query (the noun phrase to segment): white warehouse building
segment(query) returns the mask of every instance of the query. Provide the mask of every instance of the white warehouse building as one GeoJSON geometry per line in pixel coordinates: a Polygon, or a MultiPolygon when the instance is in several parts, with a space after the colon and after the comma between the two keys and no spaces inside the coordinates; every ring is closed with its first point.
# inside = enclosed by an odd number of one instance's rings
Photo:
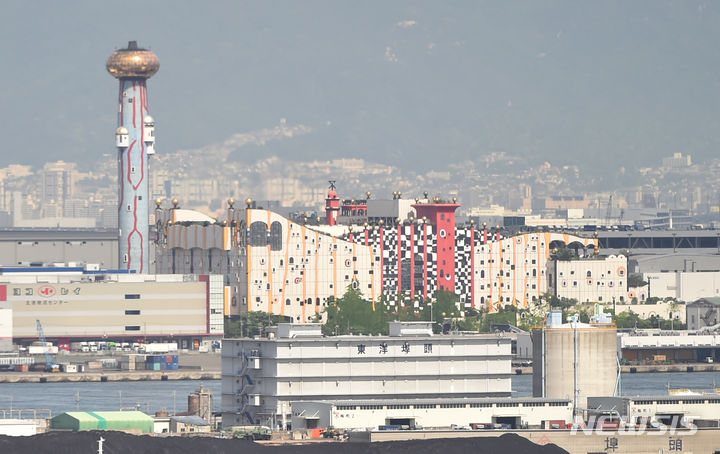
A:
{"type": "Polygon", "coordinates": [[[613,302],[620,303],[638,296],[628,291],[627,280],[627,258],[622,255],[611,255],[602,259],[556,260],[548,261],[548,286],[551,292],[559,298],[574,299],[580,302],[600,302],[604,303],[613,302]]]}
{"type": "Polygon", "coordinates": [[[524,398],[439,399],[393,399],[373,401],[308,401],[292,402],[292,429],[332,428],[349,430],[364,429],[375,430],[382,426],[399,426],[410,429],[441,429],[457,427],[468,428],[550,428],[552,423],[562,422],[568,423],[573,421],[573,407],[571,399],[545,399],[528,397],[524,398]]]}
{"type": "Polygon", "coordinates": [[[644,273],[643,277],[649,284],[649,296],[662,299],[667,298],[671,298],[689,303],[697,300],[701,298],[714,297],[720,296],[720,272],[716,271],[702,271],[692,272],[673,271],[669,272],[656,272],[644,273]]]}
{"type": "Polygon", "coordinates": [[[433,398],[438,399],[496,397],[509,397],[511,393],[511,340],[499,335],[460,334],[450,335],[432,335],[430,322],[391,322],[390,336],[344,336],[322,337],[320,324],[279,324],[274,337],[255,339],[224,339],[222,353],[222,408],[223,426],[263,424],[273,427],[287,427],[292,415],[290,401],[360,400],[369,401],[388,398],[409,399],[433,398]]]}

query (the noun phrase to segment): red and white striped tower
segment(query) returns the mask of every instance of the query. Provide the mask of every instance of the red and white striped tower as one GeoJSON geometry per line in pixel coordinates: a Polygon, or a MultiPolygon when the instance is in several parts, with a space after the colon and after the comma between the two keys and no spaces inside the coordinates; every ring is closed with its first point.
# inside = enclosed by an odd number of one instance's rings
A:
{"type": "Polygon", "coordinates": [[[111,75],[119,80],[119,89],[118,128],[116,132],[116,145],[118,149],[118,186],[119,268],[140,273],[147,273],[149,266],[149,211],[148,156],[154,154],[154,121],[148,112],[146,80],[154,75],[159,69],[159,60],[153,52],[138,47],[136,41],[130,41],[127,48],[115,51],[107,61],[106,68],[111,75]]]}

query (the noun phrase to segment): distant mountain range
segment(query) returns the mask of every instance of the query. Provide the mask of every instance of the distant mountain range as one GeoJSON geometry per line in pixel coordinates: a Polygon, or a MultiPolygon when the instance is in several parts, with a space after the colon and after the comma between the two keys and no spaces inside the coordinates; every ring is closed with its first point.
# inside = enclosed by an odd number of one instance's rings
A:
{"type": "Polygon", "coordinates": [[[424,171],[498,152],[521,156],[533,163],[574,164],[595,175],[615,175],[620,167],[648,166],[678,150],[698,161],[715,156],[720,144],[718,110],[720,99],[720,3],[710,2],[636,1],[495,1],[358,3],[329,1],[225,2],[127,2],[124,8],[83,0],[71,8],[61,3],[9,3],[0,18],[0,56],[5,68],[0,89],[0,133],[3,138],[2,166],[15,162],[35,164],[58,159],[86,163],[113,149],[117,92],[116,81],[104,71],[104,61],[114,49],[133,39],[157,52],[162,68],[149,84],[150,109],[157,122],[157,153],[199,148],[250,131],[272,128],[284,117],[288,126],[309,128],[284,140],[253,143],[230,157],[242,160],[249,152],[302,160],[353,157],[424,171]]]}

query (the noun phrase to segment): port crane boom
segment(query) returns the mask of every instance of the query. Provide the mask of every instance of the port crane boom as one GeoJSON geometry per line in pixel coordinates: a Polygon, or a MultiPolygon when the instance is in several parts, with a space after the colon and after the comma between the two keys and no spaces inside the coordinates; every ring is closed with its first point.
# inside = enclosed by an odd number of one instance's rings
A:
{"type": "Polygon", "coordinates": [[[45,357],[46,363],[45,370],[51,372],[59,372],[59,365],[53,360],[48,346],[47,345],[46,339],[42,325],[41,321],[38,319],[36,319],[38,336],[40,339],[43,350],[45,357]]]}

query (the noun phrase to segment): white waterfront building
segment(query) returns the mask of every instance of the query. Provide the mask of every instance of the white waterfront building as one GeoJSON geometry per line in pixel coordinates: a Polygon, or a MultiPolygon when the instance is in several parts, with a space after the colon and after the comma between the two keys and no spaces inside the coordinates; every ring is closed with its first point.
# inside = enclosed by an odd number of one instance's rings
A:
{"type": "Polygon", "coordinates": [[[434,398],[432,399],[507,397],[511,396],[511,340],[500,334],[466,334],[432,335],[431,322],[391,322],[390,336],[321,336],[321,324],[279,324],[276,331],[266,338],[224,339],[222,353],[222,415],[224,427],[251,424],[262,424],[288,428],[292,415],[290,401],[328,401],[408,399],[434,398]]]}
{"type": "Polygon", "coordinates": [[[527,398],[433,399],[401,399],[368,401],[292,402],[292,429],[332,428],[350,430],[366,429],[375,430],[383,426],[399,426],[406,429],[412,429],[495,428],[549,428],[561,421],[563,425],[573,420],[573,405],[571,399],[527,398]]]}

